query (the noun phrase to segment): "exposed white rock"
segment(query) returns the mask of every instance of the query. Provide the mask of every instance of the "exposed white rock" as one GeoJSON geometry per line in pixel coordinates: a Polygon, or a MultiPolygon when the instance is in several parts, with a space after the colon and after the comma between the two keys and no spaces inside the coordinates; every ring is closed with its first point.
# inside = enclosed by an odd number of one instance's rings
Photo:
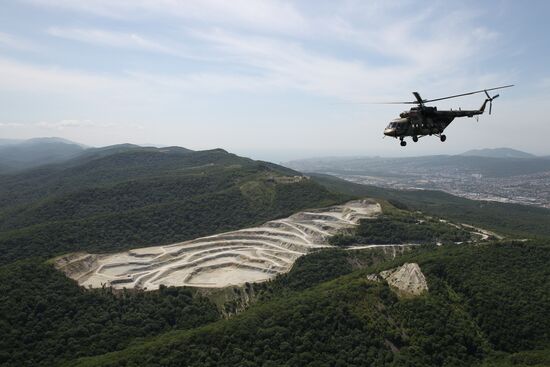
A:
{"type": "Polygon", "coordinates": [[[417,263],[405,263],[400,267],[380,272],[379,274],[369,274],[366,278],[372,281],[380,280],[380,278],[386,280],[390,286],[395,288],[404,294],[416,296],[428,291],[428,286],[425,277],[417,263]]]}
{"type": "Polygon", "coordinates": [[[150,290],[157,289],[161,284],[169,286],[220,287],[243,284],[247,282],[261,282],[288,271],[296,259],[314,249],[328,247],[327,238],[342,229],[357,225],[360,219],[376,217],[382,210],[379,204],[369,200],[356,200],[345,204],[322,209],[300,212],[287,218],[270,221],[258,227],[229,232],[164,246],[141,248],[113,254],[97,254],[78,253],[66,255],[55,259],[56,267],[85,287],[137,288],[150,290]]]}

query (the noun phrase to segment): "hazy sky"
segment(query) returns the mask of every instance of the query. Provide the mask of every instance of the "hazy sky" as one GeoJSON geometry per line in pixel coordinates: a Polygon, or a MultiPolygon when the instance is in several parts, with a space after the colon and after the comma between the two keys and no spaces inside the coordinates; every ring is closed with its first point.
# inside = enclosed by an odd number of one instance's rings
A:
{"type": "MultiPolygon", "coordinates": [[[[237,153],[275,161],[322,155],[411,155],[456,153],[473,148],[506,146],[549,155],[550,123],[548,108],[550,100],[550,1],[380,1],[144,0],[31,0],[27,1],[2,1],[0,16],[0,138],[27,138],[39,136],[58,136],[95,146],[125,142],[184,146],[195,150],[221,147],[237,153]],[[476,119],[458,119],[447,129],[447,143],[431,137],[403,148],[394,139],[382,139],[382,129],[406,107],[351,103],[411,99],[411,91],[419,91],[425,99],[512,83],[518,86],[501,92],[501,97],[494,102],[494,114],[476,119]]],[[[439,107],[479,108],[483,95],[442,102],[439,107]]]]}

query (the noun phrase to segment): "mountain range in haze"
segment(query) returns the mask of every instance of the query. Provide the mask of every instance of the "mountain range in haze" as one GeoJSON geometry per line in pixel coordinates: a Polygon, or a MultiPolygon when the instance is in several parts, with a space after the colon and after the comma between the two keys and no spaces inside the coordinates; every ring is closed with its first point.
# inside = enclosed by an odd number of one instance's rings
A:
{"type": "Polygon", "coordinates": [[[469,150],[461,154],[463,156],[474,156],[496,158],[535,158],[536,156],[532,154],[517,150],[509,148],[487,148],[483,149],[477,149],[469,150]]]}
{"type": "MultiPolygon", "coordinates": [[[[47,164],[60,163],[84,154],[99,154],[106,149],[112,150],[112,149],[133,147],[138,148],[145,145],[123,144],[98,148],[90,147],[65,139],[57,137],[42,137],[25,140],[11,139],[0,139],[0,174],[10,172],[14,172],[36,167],[47,164]]],[[[529,153],[509,148],[487,148],[470,150],[457,156],[470,157],[499,158],[507,159],[528,158],[539,158],[529,153]]],[[[395,160],[424,159],[431,156],[423,157],[401,158],[395,158],[395,160]]],[[[320,160],[325,160],[325,158],[315,158],[310,160],[291,161],[291,166],[297,162],[320,160]]],[[[457,157],[444,155],[432,157],[457,157]]],[[[337,160],[348,158],[333,158],[337,160]]]]}

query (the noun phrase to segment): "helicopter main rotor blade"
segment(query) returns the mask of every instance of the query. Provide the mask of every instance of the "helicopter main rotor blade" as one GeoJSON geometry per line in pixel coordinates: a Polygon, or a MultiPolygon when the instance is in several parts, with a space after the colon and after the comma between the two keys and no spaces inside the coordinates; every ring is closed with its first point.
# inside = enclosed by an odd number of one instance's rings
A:
{"type": "Polygon", "coordinates": [[[344,104],[370,104],[368,105],[377,104],[418,104],[418,102],[414,101],[397,102],[393,102],[394,101],[390,102],[348,102],[344,104]]]}
{"type": "Polygon", "coordinates": [[[423,102],[425,103],[437,101],[454,98],[464,96],[480,93],[485,93],[488,91],[512,87],[515,85],[505,85],[507,86],[503,86],[492,88],[480,90],[466,93],[455,95],[439,98],[428,100],[424,100],[423,102]]]}
{"type": "Polygon", "coordinates": [[[418,104],[418,102],[416,101],[406,101],[404,102],[381,102],[367,103],[370,104],[418,104]]]}
{"type": "MultiPolygon", "coordinates": [[[[512,87],[515,85],[507,85],[503,86],[485,89],[466,93],[455,95],[439,98],[429,100],[425,99],[423,101],[417,91],[412,93],[418,99],[415,101],[401,101],[379,102],[349,102],[349,104],[409,104],[420,105],[426,103],[437,101],[464,96],[480,93],[486,93],[486,95],[488,91],[506,88],[512,87]]],[[[492,97],[495,98],[497,97],[492,97]]]]}

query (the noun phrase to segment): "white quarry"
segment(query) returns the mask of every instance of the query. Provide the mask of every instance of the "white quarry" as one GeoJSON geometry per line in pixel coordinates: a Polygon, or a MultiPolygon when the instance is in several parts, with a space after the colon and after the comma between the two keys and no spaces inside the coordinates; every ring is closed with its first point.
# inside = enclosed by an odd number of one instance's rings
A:
{"type": "Polygon", "coordinates": [[[261,226],[223,233],[168,245],[142,248],[111,254],[102,254],[74,253],[59,257],[55,261],[56,267],[85,287],[112,287],[116,289],[129,288],[149,290],[158,289],[160,285],[216,288],[243,284],[247,282],[262,282],[289,271],[296,259],[315,249],[331,246],[327,243],[328,238],[344,228],[349,228],[357,225],[360,219],[373,218],[382,212],[379,203],[368,200],[356,200],[344,204],[321,209],[300,212],[283,219],[266,222],[261,226]]]}

